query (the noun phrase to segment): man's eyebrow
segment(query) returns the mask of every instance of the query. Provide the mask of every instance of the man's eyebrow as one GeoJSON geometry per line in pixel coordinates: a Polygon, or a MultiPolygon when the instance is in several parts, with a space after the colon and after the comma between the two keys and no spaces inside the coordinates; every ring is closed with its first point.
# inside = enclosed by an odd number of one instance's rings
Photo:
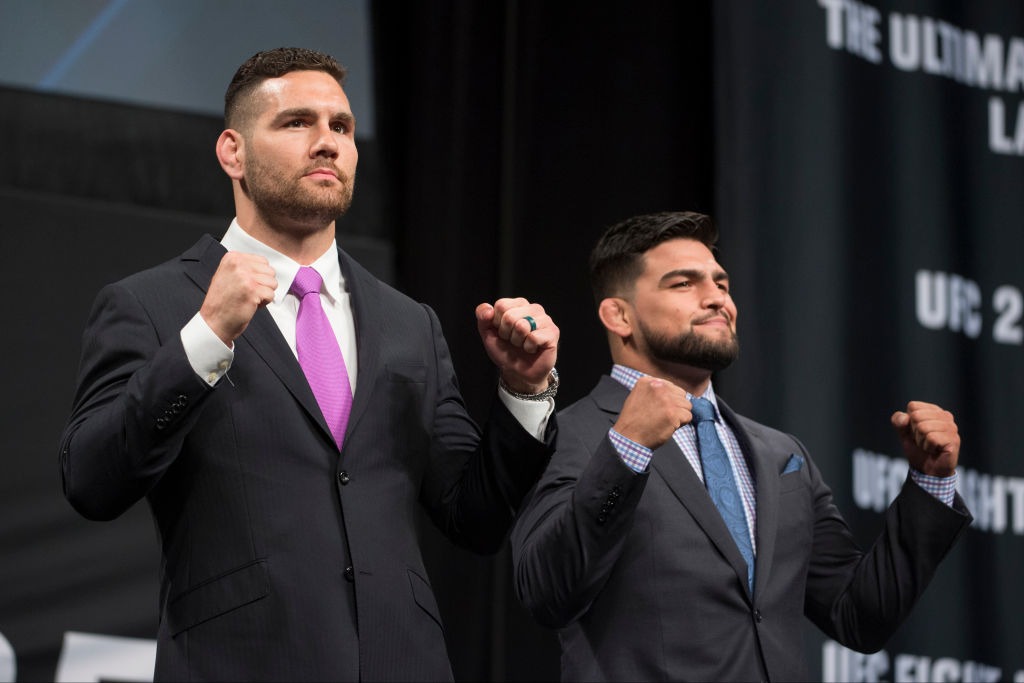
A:
{"type": "MultiPolygon", "coordinates": [[[[279,121],[296,118],[315,118],[318,114],[314,109],[306,107],[300,107],[283,110],[276,115],[274,120],[279,121]]],[[[334,114],[330,117],[330,121],[342,121],[350,125],[355,123],[355,116],[349,112],[341,111],[334,114]]]]}
{"type": "Polygon", "coordinates": [[[290,108],[292,109],[287,109],[280,112],[275,116],[275,120],[278,120],[294,118],[308,118],[315,115],[315,112],[310,108],[290,108]]]}
{"type": "MultiPolygon", "coordinates": [[[[692,280],[703,280],[709,276],[707,271],[699,269],[677,269],[666,273],[660,278],[659,282],[662,283],[672,278],[681,277],[692,280]]],[[[723,269],[716,269],[710,273],[710,279],[716,282],[730,279],[728,275],[723,269]]]]}
{"type": "Polygon", "coordinates": [[[331,121],[341,121],[351,126],[354,126],[356,121],[354,115],[348,112],[338,112],[331,117],[331,121]]]}

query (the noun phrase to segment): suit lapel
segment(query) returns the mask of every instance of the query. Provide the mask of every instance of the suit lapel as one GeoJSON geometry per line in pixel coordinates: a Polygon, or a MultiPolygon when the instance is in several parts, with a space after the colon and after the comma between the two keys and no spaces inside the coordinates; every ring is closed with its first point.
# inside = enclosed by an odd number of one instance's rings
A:
{"type": "MultiPolygon", "coordinates": [[[[729,531],[700,479],[673,438],[654,451],[650,468],[656,472],[735,571],[749,598],[747,565],[729,531]]],[[[612,424],[620,412],[628,392],[624,386],[604,375],[592,394],[597,405],[608,413],[612,424]]]]}
{"type": "Polygon", "coordinates": [[[367,412],[370,404],[374,386],[381,371],[381,349],[383,338],[381,317],[383,310],[379,281],[361,266],[343,250],[339,249],[340,264],[350,296],[350,301],[353,312],[358,355],[357,386],[346,431],[345,444],[349,443],[349,437],[367,412]]]}
{"type": "Polygon", "coordinates": [[[205,294],[217,268],[226,251],[221,244],[208,235],[204,235],[180,257],[185,274],[205,294]]]}
{"type": "Polygon", "coordinates": [[[696,472],[689,463],[673,438],[655,451],[651,466],[664,480],[671,491],[687,510],[718,550],[724,556],[735,572],[745,592],[749,597],[747,565],[729,531],[721,515],[696,472]]]}
{"type": "MultiPolygon", "coordinates": [[[[259,308],[238,342],[249,345],[270,368],[315,422],[326,437],[334,444],[334,439],[298,362],[273,318],[265,308],[259,308]]],[[[181,257],[186,274],[203,292],[207,291],[210,282],[225,252],[221,244],[209,236],[204,236],[196,245],[181,257]]]]}
{"type": "Polygon", "coordinates": [[[249,344],[277,376],[303,408],[315,421],[323,435],[333,444],[334,438],[297,359],[285,340],[276,322],[266,309],[259,308],[240,339],[249,344]]]}
{"type": "Polygon", "coordinates": [[[779,473],[774,467],[766,445],[756,434],[752,434],[741,427],[737,415],[718,397],[719,408],[735,434],[754,478],[756,494],[756,521],[757,549],[755,565],[755,595],[766,587],[772,568],[778,523],[779,497],[779,473]]]}

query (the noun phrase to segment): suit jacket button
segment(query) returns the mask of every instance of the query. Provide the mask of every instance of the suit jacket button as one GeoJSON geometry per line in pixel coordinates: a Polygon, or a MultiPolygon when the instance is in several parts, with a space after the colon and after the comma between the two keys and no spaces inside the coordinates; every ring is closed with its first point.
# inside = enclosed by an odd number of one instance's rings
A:
{"type": "Polygon", "coordinates": [[[761,623],[762,621],[762,615],[759,610],[760,609],[755,609],[754,612],[754,618],[757,623],[761,623]]]}
{"type": "Polygon", "coordinates": [[[599,525],[601,525],[605,524],[608,518],[608,516],[605,512],[601,512],[597,517],[597,521],[599,525]]]}
{"type": "Polygon", "coordinates": [[[354,582],[354,570],[352,565],[345,567],[343,574],[345,579],[350,582],[354,582]]]}
{"type": "Polygon", "coordinates": [[[346,471],[341,471],[338,475],[339,482],[343,485],[347,485],[350,481],[350,478],[346,471]]]}

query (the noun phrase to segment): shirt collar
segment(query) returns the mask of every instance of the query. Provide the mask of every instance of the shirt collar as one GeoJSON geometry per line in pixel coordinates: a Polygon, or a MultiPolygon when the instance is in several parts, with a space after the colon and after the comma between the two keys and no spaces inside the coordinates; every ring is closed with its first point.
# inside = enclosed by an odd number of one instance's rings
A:
{"type": "MultiPolygon", "coordinates": [[[[647,374],[620,364],[614,364],[610,374],[612,379],[617,381],[631,391],[638,380],[642,377],[648,376],[647,374]]],[[[714,407],[717,422],[721,419],[712,384],[709,382],[708,386],[701,398],[708,399],[714,407]]],[[[695,397],[690,392],[686,392],[687,398],[692,401],[695,397]]]]}
{"type": "MultiPolygon", "coordinates": [[[[228,250],[265,256],[274,272],[278,283],[274,298],[274,303],[280,303],[288,292],[300,266],[297,262],[256,239],[246,232],[235,217],[220,243],[228,250]]],[[[311,265],[323,278],[325,293],[335,302],[339,301],[345,289],[345,282],[340,268],[336,240],[332,240],[330,247],[316,260],[311,265]]]]}

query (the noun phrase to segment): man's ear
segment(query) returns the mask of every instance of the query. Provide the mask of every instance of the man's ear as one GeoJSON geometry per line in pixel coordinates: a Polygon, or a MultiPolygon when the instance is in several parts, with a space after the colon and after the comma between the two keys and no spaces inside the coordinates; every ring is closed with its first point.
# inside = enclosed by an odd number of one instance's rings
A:
{"type": "Polygon", "coordinates": [[[598,314],[601,321],[608,331],[623,339],[632,336],[633,316],[632,306],[624,299],[615,297],[602,299],[598,308],[598,314]]]}
{"type": "Polygon", "coordinates": [[[241,180],[244,176],[244,162],[245,154],[244,139],[241,133],[233,129],[225,129],[218,138],[216,145],[216,152],[218,160],[222,168],[228,176],[235,180],[241,180]]]}

